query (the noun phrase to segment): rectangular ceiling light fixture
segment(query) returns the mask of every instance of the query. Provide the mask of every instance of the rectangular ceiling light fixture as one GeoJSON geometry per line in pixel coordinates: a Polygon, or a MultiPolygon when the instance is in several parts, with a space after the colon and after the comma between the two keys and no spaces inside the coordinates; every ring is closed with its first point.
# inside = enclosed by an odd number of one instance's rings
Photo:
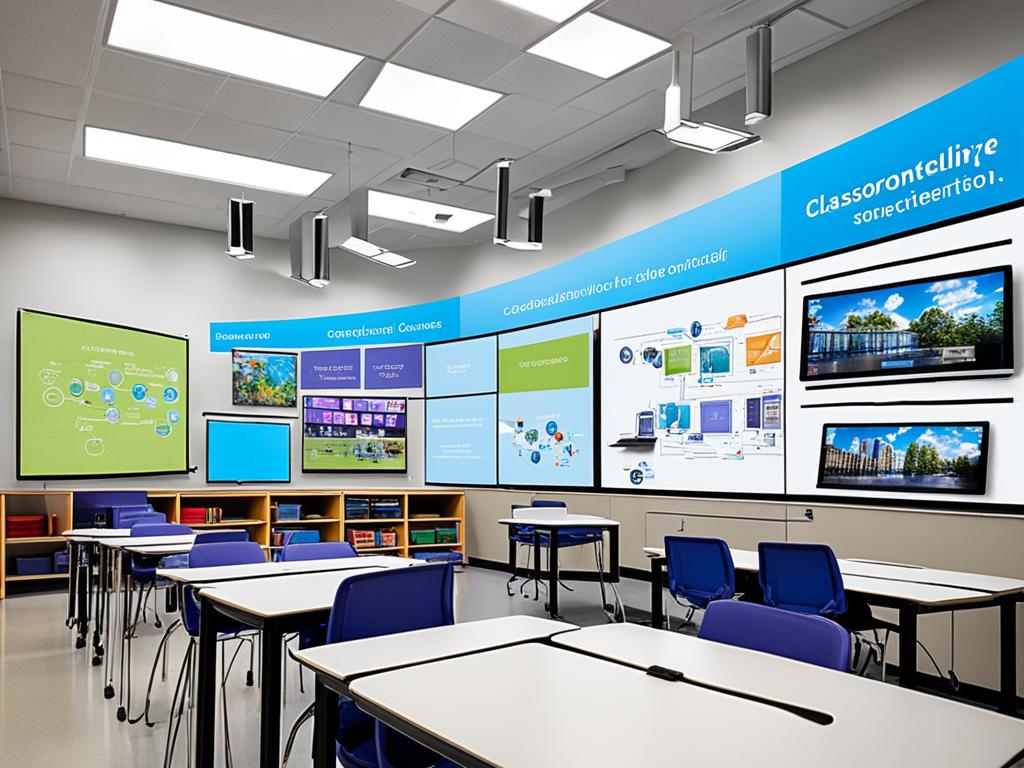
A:
{"type": "Polygon", "coordinates": [[[441,204],[426,200],[369,190],[368,195],[368,212],[370,216],[388,219],[450,232],[461,233],[494,219],[493,214],[441,204]]]}
{"type": "Polygon", "coordinates": [[[118,0],[108,40],[110,46],[218,71],[324,97],[330,94],[362,60],[363,56],[153,0],[118,0]]]}
{"type": "Polygon", "coordinates": [[[84,155],[89,158],[163,172],[237,185],[247,189],[261,189],[306,197],[310,195],[332,176],[328,173],[201,147],[88,126],[85,126],[84,155]]]}
{"type": "Polygon", "coordinates": [[[666,137],[674,144],[683,148],[714,154],[737,150],[760,142],[760,137],[755,134],[710,123],[698,123],[682,120],[675,128],[665,131],[666,137]]]}
{"type": "Polygon", "coordinates": [[[669,48],[671,43],[591,13],[586,13],[560,28],[530,48],[528,52],[595,75],[602,78],[609,78],[669,48]]]}
{"type": "Polygon", "coordinates": [[[400,254],[388,251],[356,236],[350,236],[340,247],[368,260],[398,269],[403,269],[415,265],[417,262],[400,254]]]}
{"type": "Polygon", "coordinates": [[[502,94],[396,65],[387,62],[361,102],[360,106],[453,130],[457,130],[501,98],[502,94]]]}
{"type": "Polygon", "coordinates": [[[505,4],[513,6],[555,22],[561,23],[592,3],[594,0],[499,0],[505,4]]]}

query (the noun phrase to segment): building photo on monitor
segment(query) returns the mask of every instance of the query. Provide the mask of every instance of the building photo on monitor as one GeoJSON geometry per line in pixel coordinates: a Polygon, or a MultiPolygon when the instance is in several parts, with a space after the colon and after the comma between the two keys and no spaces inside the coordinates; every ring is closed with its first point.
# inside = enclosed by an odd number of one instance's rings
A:
{"type": "Polygon", "coordinates": [[[406,438],[407,432],[407,399],[401,398],[303,397],[303,472],[405,472],[407,468],[406,438]]]}
{"type": "Polygon", "coordinates": [[[903,374],[1012,369],[1012,267],[1005,266],[943,275],[835,293],[808,296],[804,298],[801,380],[809,380],[903,374]]]}
{"type": "Polygon", "coordinates": [[[232,350],[232,401],[233,405],[285,407],[295,407],[297,403],[297,355],[293,353],[232,350]]]}
{"type": "Polygon", "coordinates": [[[826,424],[823,428],[818,487],[885,491],[984,494],[986,485],[989,422],[967,423],[875,424],[826,424]]]}

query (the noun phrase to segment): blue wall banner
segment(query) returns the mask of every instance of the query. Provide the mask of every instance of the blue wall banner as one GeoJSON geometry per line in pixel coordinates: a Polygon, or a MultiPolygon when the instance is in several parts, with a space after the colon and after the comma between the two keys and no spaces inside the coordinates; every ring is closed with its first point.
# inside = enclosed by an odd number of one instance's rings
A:
{"type": "Polygon", "coordinates": [[[1024,83],[1024,57],[1020,57],[944,96],[870,132],[782,172],[782,217],[783,251],[789,262],[907,231],[1024,198],[1024,102],[1016,96],[1024,83]]]}
{"type": "Polygon", "coordinates": [[[595,311],[674,292],[776,266],[781,264],[780,213],[780,178],[775,175],[644,230],[528,276],[462,296],[462,336],[469,336],[506,330],[595,311]]]}
{"type": "Polygon", "coordinates": [[[260,348],[288,348],[297,349],[439,341],[457,338],[459,334],[459,298],[451,298],[413,306],[355,314],[295,319],[210,323],[210,352],[229,352],[233,347],[260,348]]]}

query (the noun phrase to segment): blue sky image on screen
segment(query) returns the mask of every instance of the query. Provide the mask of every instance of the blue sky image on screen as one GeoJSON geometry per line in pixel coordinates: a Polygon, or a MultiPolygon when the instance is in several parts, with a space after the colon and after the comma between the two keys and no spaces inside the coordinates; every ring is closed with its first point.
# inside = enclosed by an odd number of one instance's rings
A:
{"type": "Polygon", "coordinates": [[[425,480],[431,483],[454,484],[492,485],[496,483],[496,439],[497,419],[495,394],[427,400],[425,418],[425,480]]]}
{"type": "Polygon", "coordinates": [[[825,433],[825,448],[822,478],[824,482],[868,488],[914,490],[965,490],[979,485],[978,467],[983,447],[984,429],[976,425],[890,425],[876,426],[855,425],[848,427],[827,427],[825,433]]]}
{"type": "Polygon", "coordinates": [[[286,482],[290,480],[290,448],[291,436],[289,424],[247,422],[209,421],[207,431],[208,479],[212,482],[286,482]]]}
{"type": "Polygon", "coordinates": [[[425,351],[426,359],[426,384],[428,397],[472,394],[494,392],[497,388],[497,341],[495,335],[480,338],[428,346],[425,351]]]}

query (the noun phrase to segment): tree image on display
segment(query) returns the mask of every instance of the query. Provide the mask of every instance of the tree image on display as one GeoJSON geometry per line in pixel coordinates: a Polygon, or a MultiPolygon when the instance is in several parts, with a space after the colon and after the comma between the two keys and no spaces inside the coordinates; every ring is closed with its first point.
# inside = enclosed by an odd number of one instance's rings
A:
{"type": "Polygon", "coordinates": [[[24,310],[19,313],[19,477],[96,476],[187,471],[187,339],[24,310]]]}

